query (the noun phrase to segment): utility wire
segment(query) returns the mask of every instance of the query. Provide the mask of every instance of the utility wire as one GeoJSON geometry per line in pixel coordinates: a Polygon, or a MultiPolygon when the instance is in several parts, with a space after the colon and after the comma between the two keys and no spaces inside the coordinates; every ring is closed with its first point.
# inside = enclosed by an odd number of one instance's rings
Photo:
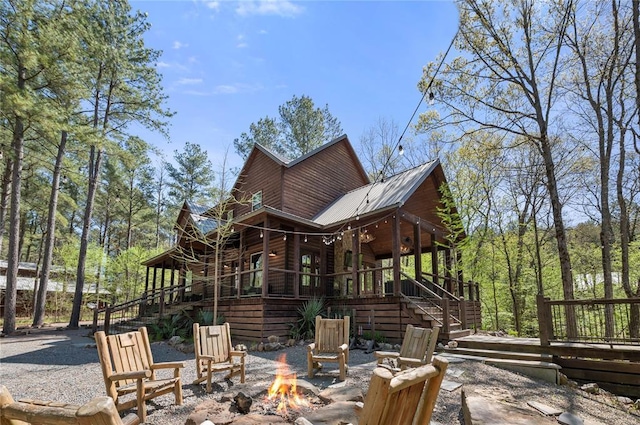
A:
{"type": "Polygon", "coordinates": [[[378,176],[375,180],[356,209],[354,213],[357,217],[360,208],[364,202],[369,203],[369,195],[374,186],[379,182],[383,182],[384,178],[384,172],[389,165],[396,149],[401,148],[400,144],[405,134],[418,111],[428,92],[431,99],[433,98],[433,94],[430,89],[453,45],[458,34],[458,32],[455,33],[445,53],[441,59],[436,69],[429,82],[412,114],[394,147],[391,150],[382,168],[378,174],[378,176]]]}

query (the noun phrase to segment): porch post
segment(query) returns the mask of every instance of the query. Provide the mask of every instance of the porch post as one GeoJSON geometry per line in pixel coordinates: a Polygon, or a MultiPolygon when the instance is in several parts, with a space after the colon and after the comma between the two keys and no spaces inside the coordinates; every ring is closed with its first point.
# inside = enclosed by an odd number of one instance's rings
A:
{"type": "Polygon", "coordinates": [[[438,255],[437,242],[435,233],[431,233],[431,258],[432,268],[433,282],[435,285],[439,285],[438,264],[438,255]]]}
{"type": "Polygon", "coordinates": [[[422,283],[422,272],[421,253],[422,255],[421,230],[418,222],[413,224],[414,234],[414,254],[415,274],[415,278],[418,282],[422,283]]]}
{"type": "Polygon", "coordinates": [[[392,253],[393,275],[393,286],[394,290],[393,291],[395,296],[399,296],[401,292],[400,271],[400,220],[399,215],[397,210],[396,213],[393,217],[392,230],[392,253]]]}
{"type": "Polygon", "coordinates": [[[149,287],[149,283],[150,269],[148,265],[146,268],[145,285],[145,293],[148,292],[149,287]]]}
{"type": "MultiPolygon", "coordinates": [[[[294,228],[294,248],[293,267],[294,271],[293,276],[289,275],[285,276],[285,279],[292,279],[293,283],[293,295],[295,299],[298,299],[300,295],[300,235],[298,231],[298,228],[294,228]]],[[[286,269],[286,265],[284,268],[286,269]]]]}
{"type": "Polygon", "coordinates": [[[354,287],[353,293],[356,298],[360,296],[359,266],[360,250],[360,230],[356,228],[352,233],[352,279],[354,287]]]}
{"type": "Polygon", "coordinates": [[[239,299],[241,294],[242,282],[244,275],[242,272],[244,271],[244,254],[245,248],[244,244],[245,238],[245,230],[244,228],[240,230],[240,236],[238,256],[238,260],[236,270],[235,286],[236,292],[236,298],[239,299]]]}
{"type": "Polygon", "coordinates": [[[263,298],[267,297],[269,293],[268,289],[269,273],[269,245],[270,233],[268,229],[270,228],[270,223],[268,218],[266,218],[265,221],[263,236],[262,265],[263,263],[262,278],[262,296],[263,298]]]}
{"type": "Polygon", "coordinates": [[[156,289],[156,285],[157,285],[156,281],[157,273],[157,267],[154,267],[153,272],[152,290],[155,291],[156,289]]]}

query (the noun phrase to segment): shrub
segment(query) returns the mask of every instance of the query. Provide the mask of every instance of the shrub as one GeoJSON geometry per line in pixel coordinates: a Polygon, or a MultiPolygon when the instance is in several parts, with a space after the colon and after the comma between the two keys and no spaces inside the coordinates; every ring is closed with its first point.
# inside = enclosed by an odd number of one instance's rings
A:
{"type": "Polygon", "coordinates": [[[293,323],[290,332],[290,336],[295,339],[312,339],[315,335],[315,317],[323,314],[325,306],[324,298],[321,297],[317,298],[315,297],[309,300],[308,300],[300,307],[297,310],[299,317],[297,321],[293,323]]]}

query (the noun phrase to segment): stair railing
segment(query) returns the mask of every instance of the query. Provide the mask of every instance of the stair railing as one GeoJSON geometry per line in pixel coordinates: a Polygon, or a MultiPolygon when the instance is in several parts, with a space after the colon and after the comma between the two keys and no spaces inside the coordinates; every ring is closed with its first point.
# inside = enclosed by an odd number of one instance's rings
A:
{"type": "MultiPolygon", "coordinates": [[[[150,315],[160,318],[164,317],[166,305],[176,302],[180,302],[184,297],[185,287],[180,285],[173,285],[168,287],[154,290],[148,293],[145,293],[140,297],[120,304],[94,309],[92,332],[94,333],[101,328],[105,333],[109,334],[113,326],[145,316],[150,315]]],[[[203,283],[196,283],[189,288],[193,291],[204,284],[203,283]]]]}
{"type": "MultiPolygon", "coordinates": [[[[432,304],[441,310],[443,314],[443,321],[437,321],[441,324],[443,333],[448,335],[451,323],[460,324],[463,328],[466,323],[466,309],[463,301],[443,288],[444,297],[437,294],[424,285],[402,271],[401,276],[421,291],[423,291],[422,300],[432,304]],[[431,295],[430,297],[425,296],[424,293],[431,295]],[[455,308],[452,308],[452,303],[455,308]]],[[[401,293],[402,297],[409,299],[412,305],[417,305],[412,299],[401,293]]],[[[425,311],[421,307],[420,311],[425,311]]]]}
{"type": "MultiPolygon", "coordinates": [[[[443,321],[439,319],[421,306],[412,299],[401,293],[401,297],[409,304],[415,309],[419,310],[423,314],[428,316],[431,320],[435,321],[442,327],[444,326],[443,321]]],[[[431,305],[441,311],[442,311],[442,307],[432,301],[429,301],[431,305]]],[[[444,314],[443,317],[444,319],[444,314]]]]}

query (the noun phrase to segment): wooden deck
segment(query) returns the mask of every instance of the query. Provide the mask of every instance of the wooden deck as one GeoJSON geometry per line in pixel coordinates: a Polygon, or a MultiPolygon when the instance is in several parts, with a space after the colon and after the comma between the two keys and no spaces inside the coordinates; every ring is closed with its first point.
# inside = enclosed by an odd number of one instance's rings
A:
{"type": "Polygon", "coordinates": [[[549,361],[560,366],[561,372],[569,378],[580,383],[595,382],[602,388],[615,394],[636,398],[640,397],[640,345],[615,345],[588,343],[554,342],[549,345],[541,345],[540,340],[536,338],[499,337],[475,334],[454,339],[458,344],[458,348],[463,349],[468,355],[475,350],[475,356],[489,358],[505,358],[505,353],[512,353],[516,358],[518,353],[523,353],[520,358],[522,362],[527,362],[528,356],[535,354],[548,357],[549,361]]]}
{"type": "Polygon", "coordinates": [[[538,338],[497,337],[488,335],[475,334],[455,339],[460,346],[484,349],[491,349],[505,351],[515,351],[525,353],[547,354],[554,356],[607,359],[608,360],[622,360],[636,362],[640,362],[640,345],[615,345],[590,343],[554,342],[547,346],[542,346],[538,338]]]}

